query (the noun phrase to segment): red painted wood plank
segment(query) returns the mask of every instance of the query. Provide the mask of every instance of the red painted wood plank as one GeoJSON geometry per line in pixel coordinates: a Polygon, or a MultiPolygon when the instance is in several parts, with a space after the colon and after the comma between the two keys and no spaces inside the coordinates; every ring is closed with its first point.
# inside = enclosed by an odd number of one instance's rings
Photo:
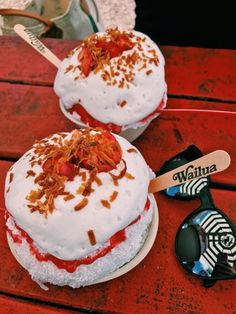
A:
{"type": "MultiPolygon", "coordinates": [[[[10,297],[4,296],[0,296],[0,302],[1,314],[46,314],[44,313],[51,314],[72,314],[76,312],[62,309],[57,308],[59,307],[54,308],[50,306],[45,305],[41,305],[28,302],[10,297]]],[[[78,313],[77,310],[76,313],[78,313]]]]}
{"type": "MultiPolygon", "coordinates": [[[[152,122],[144,133],[134,142],[135,146],[139,148],[150,167],[155,170],[160,168],[163,163],[164,157],[169,158],[193,144],[197,146],[205,154],[214,150],[221,149],[225,150],[231,155],[231,165],[226,171],[214,175],[214,180],[226,183],[236,184],[235,178],[236,170],[236,152],[235,148],[236,138],[236,115],[228,113],[200,112],[163,112],[159,117],[152,122]]],[[[183,100],[175,99],[170,99],[169,103],[169,107],[178,108],[188,108],[192,105],[196,108],[200,109],[204,108],[211,109],[215,108],[227,110],[228,106],[216,104],[208,102],[183,100]],[[207,107],[210,105],[214,107],[211,108],[207,107]]]]}
{"type": "Polygon", "coordinates": [[[59,130],[64,131],[73,129],[76,126],[66,118],[64,116],[59,109],[58,100],[51,87],[46,87],[27,85],[20,85],[5,83],[0,83],[0,103],[5,105],[0,106],[0,114],[1,122],[0,127],[1,131],[0,142],[0,157],[14,157],[16,158],[22,155],[23,151],[27,150],[35,140],[46,136],[59,130]]]}
{"type": "Polygon", "coordinates": [[[200,48],[176,47],[161,47],[166,60],[166,75],[168,86],[168,93],[176,95],[181,95],[207,97],[225,100],[236,100],[236,50],[204,49],[200,48]]]}
{"type": "MultiPolygon", "coordinates": [[[[166,78],[168,86],[168,92],[169,94],[199,97],[207,97],[225,100],[236,101],[236,51],[232,50],[210,49],[179,47],[163,46],[161,48],[166,60],[166,78]]],[[[45,60],[35,51],[21,39],[17,37],[0,36],[0,80],[29,82],[27,83],[52,85],[57,70],[45,60]]],[[[65,41],[54,39],[44,39],[45,44],[61,59],[73,48],[78,45],[79,41],[65,41]]]]}
{"type": "MultiPolygon", "coordinates": [[[[3,82],[0,86],[0,103],[5,105],[0,107],[0,118],[1,122],[0,127],[0,158],[19,158],[35,141],[55,132],[72,130],[77,126],[66,119],[59,109],[58,100],[53,91],[50,87],[11,84],[3,82]]],[[[172,113],[166,112],[161,114],[159,118],[152,122],[148,129],[145,132],[134,144],[140,149],[150,166],[154,169],[158,169],[164,159],[163,152],[172,155],[192,144],[196,144],[205,152],[217,149],[226,149],[233,157],[235,149],[236,128],[235,127],[236,116],[231,114],[191,112],[186,112],[172,113]],[[154,155],[160,157],[154,159],[154,155]]],[[[168,100],[168,108],[198,108],[203,109],[234,110],[236,111],[236,107],[232,104],[176,99],[172,98],[168,100]]],[[[225,179],[232,180],[236,171],[236,161],[232,159],[232,166],[224,174],[225,179]]]]}
{"type": "MultiPolygon", "coordinates": [[[[40,289],[36,283],[32,282],[27,273],[14,259],[7,246],[2,214],[0,214],[0,252],[1,263],[0,274],[0,291],[43,301],[47,301],[93,311],[100,311],[116,313],[184,313],[221,313],[230,314],[236,311],[235,295],[236,291],[236,280],[231,280],[218,282],[215,286],[207,290],[203,287],[201,281],[186,273],[177,262],[174,251],[174,241],[176,230],[183,219],[188,213],[199,205],[197,201],[183,202],[169,199],[162,195],[156,195],[159,208],[160,220],[158,235],[153,248],[143,262],[130,272],[121,277],[109,282],[79,289],[75,289],[50,286],[50,290],[46,292],[40,289]]],[[[215,190],[213,194],[216,205],[224,211],[236,222],[235,192],[215,190]]]]}
{"type": "MultiPolygon", "coordinates": [[[[19,37],[7,36],[0,36],[0,80],[5,81],[18,81],[35,84],[40,84],[45,85],[52,84],[56,73],[56,68],[52,65],[19,37]]],[[[78,41],[65,41],[53,39],[43,39],[44,43],[50,49],[60,58],[65,57],[69,51],[73,48],[78,45],[78,41]]]]}
{"type": "Polygon", "coordinates": [[[1,181],[0,190],[0,213],[5,208],[4,197],[4,186],[6,174],[9,169],[13,163],[11,162],[4,161],[0,161],[1,168],[0,175],[0,183],[1,181]]]}

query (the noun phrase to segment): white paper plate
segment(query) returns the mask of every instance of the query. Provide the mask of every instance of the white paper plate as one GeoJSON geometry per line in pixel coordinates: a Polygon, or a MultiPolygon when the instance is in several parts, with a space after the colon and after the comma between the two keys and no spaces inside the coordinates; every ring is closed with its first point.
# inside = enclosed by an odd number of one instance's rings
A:
{"type": "MultiPolygon", "coordinates": [[[[158,209],[154,196],[152,196],[152,200],[151,200],[154,206],[153,217],[148,236],[143,246],[138,253],[131,261],[120,268],[114,272],[93,283],[94,284],[105,282],[114,279],[123,275],[131,270],[139,264],[147,255],[151,249],[155,241],[158,229],[159,221],[158,209]]],[[[17,254],[15,249],[13,240],[12,240],[7,231],[7,238],[9,247],[13,255],[20,265],[27,270],[27,269],[20,258],[17,254]]]]}

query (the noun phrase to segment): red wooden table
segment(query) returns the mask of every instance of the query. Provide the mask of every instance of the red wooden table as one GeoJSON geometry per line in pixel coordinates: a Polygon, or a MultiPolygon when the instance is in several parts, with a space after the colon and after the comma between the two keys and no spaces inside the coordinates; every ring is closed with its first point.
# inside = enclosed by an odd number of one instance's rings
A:
{"type": "MultiPolygon", "coordinates": [[[[11,254],[7,245],[2,212],[0,215],[0,255],[1,259],[0,278],[0,313],[71,313],[75,312],[114,313],[236,313],[236,280],[231,280],[218,282],[210,289],[203,288],[201,281],[186,273],[179,265],[174,253],[174,241],[177,228],[187,214],[198,206],[198,201],[183,202],[169,199],[162,195],[156,195],[160,218],[158,235],[153,248],[146,258],[134,269],[125,275],[112,281],[78,289],[50,286],[49,292],[42,291],[37,284],[32,281],[27,273],[15,260],[11,254]]],[[[236,180],[236,115],[229,112],[236,112],[236,51],[224,50],[172,47],[160,47],[166,59],[166,79],[168,86],[168,108],[213,109],[227,111],[223,113],[211,112],[166,112],[153,122],[141,137],[134,142],[152,169],[158,169],[164,161],[194,143],[205,153],[218,149],[224,149],[231,155],[232,161],[231,166],[224,172],[213,177],[215,181],[235,184],[236,180]]],[[[5,174],[10,165],[26,151],[35,141],[55,132],[72,130],[76,126],[64,117],[58,106],[58,100],[53,91],[52,87],[56,69],[46,61],[19,38],[1,36],[0,41],[0,190],[0,207],[4,207],[3,191],[5,174]]],[[[212,189],[215,204],[226,212],[236,224],[236,191],[212,189]]],[[[79,44],[74,41],[64,41],[48,39],[44,43],[61,58],[72,48],[79,44]]]]}

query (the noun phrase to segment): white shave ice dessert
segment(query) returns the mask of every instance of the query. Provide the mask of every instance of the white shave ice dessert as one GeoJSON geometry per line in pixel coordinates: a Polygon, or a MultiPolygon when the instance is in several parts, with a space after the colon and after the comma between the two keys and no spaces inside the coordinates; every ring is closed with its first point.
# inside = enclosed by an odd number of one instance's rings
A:
{"type": "Polygon", "coordinates": [[[70,133],[58,133],[39,141],[12,166],[7,175],[5,186],[6,224],[10,247],[19,261],[29,272],[33,280],[39,283],[50,283],[62,286],[68,285],[74,288],[93,284],[100,279],[115,271],[135,257],[142,247],[148,235],[150,225],[152,220],[155,201],[152,195],[148,195],[149,182],[153,175],[140,153],[124,138],[101,129],[87,129],[75,130],[70,133]]]}
{"type": "Polygon", "coordinates": [[[122,32],[117,29],[110,29],[105,33],[100,33],[94,34],[83,41],[81,45],[73,50],[61,63],[55,79],[54,89],[60,100],[61,108],[68,118],[82,126],[100,127],[118,134],[130,137],[135,138],[146,128],[151,121],[159,115],[159,111],[165,107],[167,90],[165,80],[164,66],[165,62],[162,54],[157,45],[147,36],[142,33],[136,31],[122,32]]]}

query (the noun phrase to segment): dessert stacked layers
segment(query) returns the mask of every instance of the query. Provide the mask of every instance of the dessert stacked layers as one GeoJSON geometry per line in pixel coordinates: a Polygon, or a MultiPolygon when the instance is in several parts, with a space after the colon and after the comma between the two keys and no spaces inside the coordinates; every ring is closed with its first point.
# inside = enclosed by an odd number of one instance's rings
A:
{"type": "Polygon", "coordinates": [[[123,32],[116,29],[110,29],[103,33],[98,33],[92,35],[83,41],[81,45],[73,50],[61,63],[55,79],[54,90],[59,97],[62,108],[73,121],[78,121],[82,126],[101,127],[117,134],[128,129],[136,129],[147,126],[159,113],[159,109],[165,108],[166,102],[166,88],[164,68],[165,62],[162,54],[157,45],[146,35],[136,31],[123,32]]]}
{"type": "Polygon", "coordinates": [[[152,195],[148,195],[148,187],[150,179],[153,175],[140,153],[124,138],[101,129],[87,129],[81,130],[75,130],[69,133],[58,133],[39,141],[12,166],[7,175],[5,187],[6,223],[8,236],[13,245],[15,254],[29,272],[33,279],[42,283],[50,283],[75,287],[89,285],[113,272],[132,259],[139,251],[147,236],[153,213],[153,200],[152,195]]]}

